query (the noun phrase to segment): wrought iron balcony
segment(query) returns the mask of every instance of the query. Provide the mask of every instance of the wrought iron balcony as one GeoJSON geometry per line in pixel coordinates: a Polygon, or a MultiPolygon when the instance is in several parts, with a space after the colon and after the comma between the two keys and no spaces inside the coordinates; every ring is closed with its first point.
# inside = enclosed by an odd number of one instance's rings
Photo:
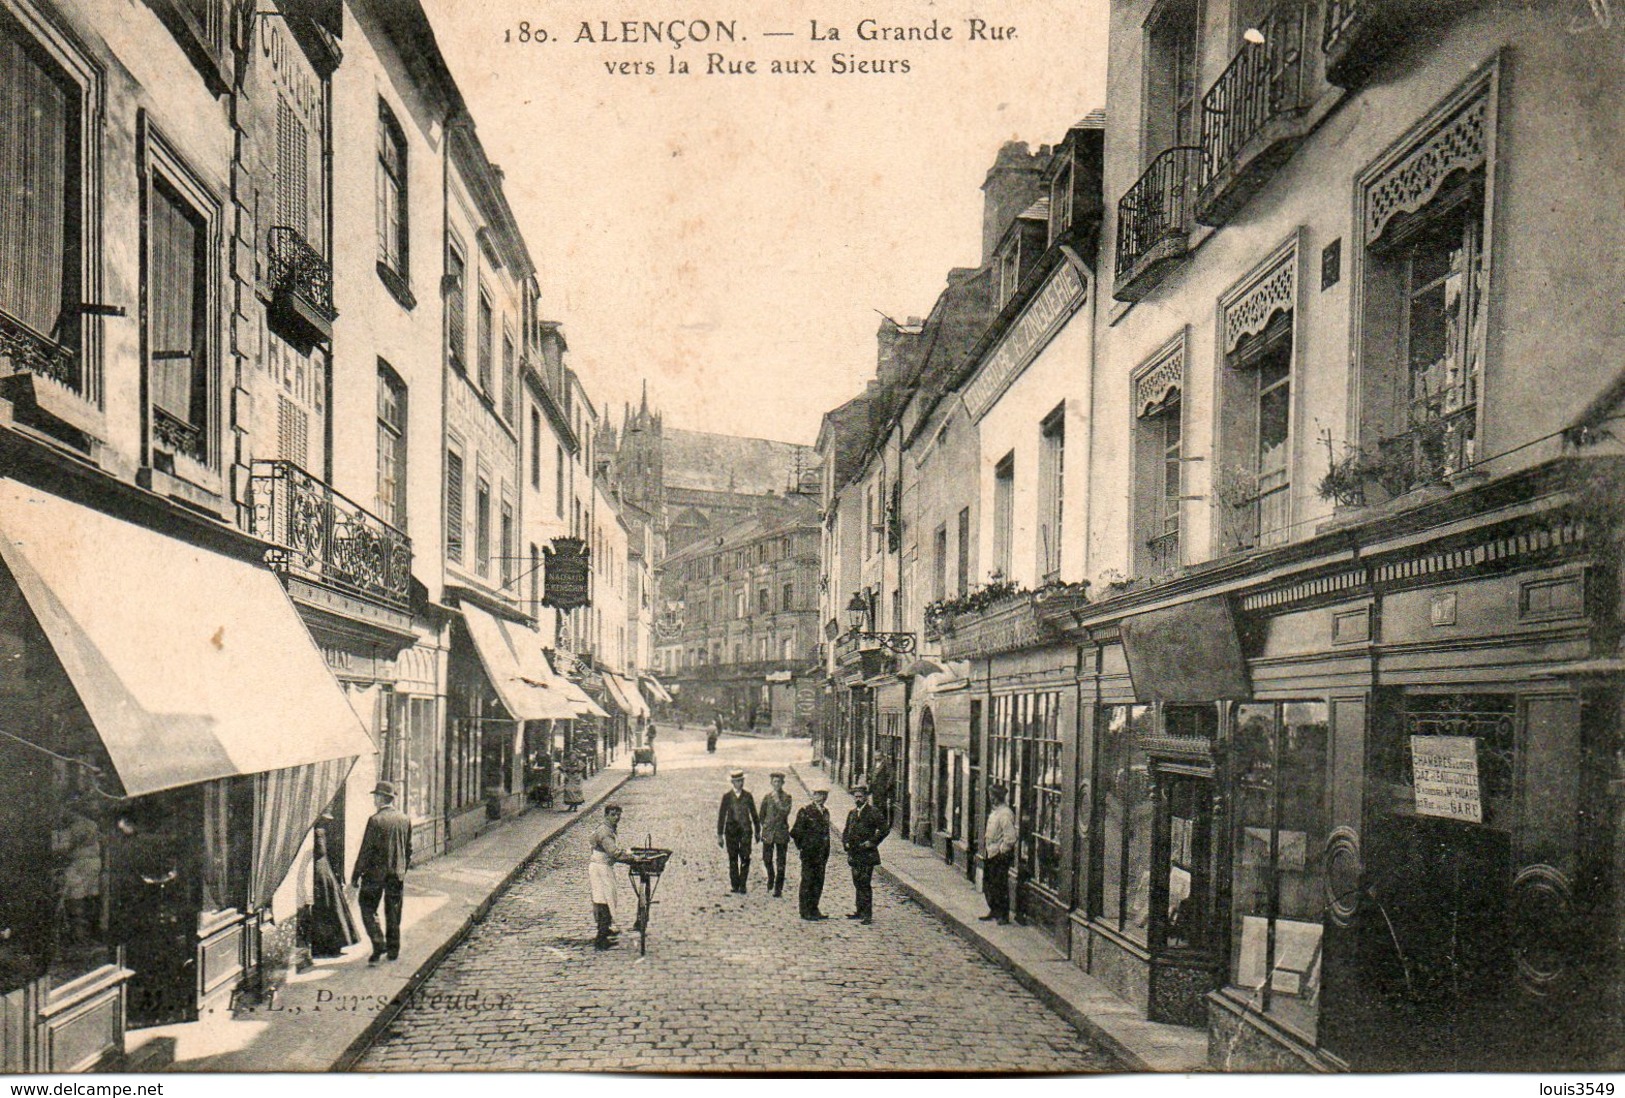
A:
{"type": "Polygon", "coordinates": [[[1282,0],[1253,28],[1262,40],[1246,42],[1203,98],[1201,116],[1203,160],[1196,215],[1202,223],[1215,226],[1226,223],[1290,156],[1306,134],[1302,121],[1308,100],[1304,43],[1307,16],[1303,0],[1282,0]]]}
{"type": "Polygon", "coordinates": [[[26,373],[49,379],[76,393],[82,393],[82,378],[79,358],[72,350],[34,331],[26,325],[0,312],[0,366],[9,361],[10,369],[1,373],[26,373]]]}
{"type": "Polygon", "coordinates": [[[1186,254],[1189,234],[1193,226],[1193,205],[1202,159],[1202,148],[1193,146],[1175,146],[1161,153],[1118,203],[1117,244],[1114,295],[1118,300],[1137,301],[1147,295],[1186,254]]]}
{"type": "Polygon", "coordinates": [[[1438,484],[1466,471],[1476,461],[1476,404],[1469,404],[1444,413],[1430,416],[1403,433],[1381,440],[1378,445],[1378,461],[1370,474],[1390,496],[1395,496],[1431,484],[1438,484]]]}
{"type": "Polygon", "coordinates": [[[275,226],[268,233],[267,279],[274,296],[273,320],[280,332],[296,342],[310,344],[332,340],[332,323],[338,315],[333,300],[333,279],[331,266],[327,259],[296,230],[286,226],[275,226]]]}
{"type": "Polygon", "coordinates": [[[1322,29],[1321,46],[1324,56],[1326,81],[1346,89],[1353,89],[1366,82],[1385,60],[1412,40],[1413,35],[1424,28],[1434,37],[1444,21],[1474,4],[1477,0],[1328,0],[1322,29]]]}
{"type": "Polygon", "coordinates": [[[410,611],[411,547],[407,536],[289,461],[255,461],[251,478],[252,533],[278,546],[269,562],[279,572],[370,600],[395,610],[410,611]]]}

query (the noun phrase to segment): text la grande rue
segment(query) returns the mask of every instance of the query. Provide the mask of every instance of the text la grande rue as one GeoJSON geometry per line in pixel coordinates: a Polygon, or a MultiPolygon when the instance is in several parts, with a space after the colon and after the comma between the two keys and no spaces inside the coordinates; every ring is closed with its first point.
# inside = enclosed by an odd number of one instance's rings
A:
{"type": "MultiPolygon", "coordinates": [[[[956,27],[933,18],[928,24],[888,25],[871,17],[859,21],[853,29],[853,36],[856,40],[868,42],[956,41],[1009,41],[1017,36],[1016,26],[993,25],[980,18],[968,18],[965,23],[963,36],[956,35],[956,27]]],[[[843,40],[842,27],[820,23],[817,19],[810,21],[810,40],[834,42],[843,40]]]]}

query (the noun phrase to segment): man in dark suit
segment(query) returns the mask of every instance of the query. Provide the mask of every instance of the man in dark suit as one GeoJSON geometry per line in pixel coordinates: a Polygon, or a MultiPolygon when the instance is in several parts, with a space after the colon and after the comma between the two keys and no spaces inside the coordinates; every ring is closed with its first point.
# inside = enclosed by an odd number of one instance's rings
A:
{"type": "Polygon", "coordinates": [[[758,818],[764,864],[768,874],[768,886],[773,896],[780,897],[784,886],[786,854],[790,836],[791,795],[784,791],[785,776],[783,772],[773,772],[770,776],[771,790],[760,802],[758,818]]]}
{"type": "Polygon", "coordinates": [[[354,868],[352,882],[359,885],[359,903],[362,920],[372,946],[368,964],[377,964],[386,954],[390,961],[398,959],[405,878],[411,859],[411,823],[405,814],[395,807],[395,788],[392,782],[378,781],[373,792],[377,812],[368,820],[354,868]],[[386,930],[381,930],[377,920],[379,900],[383,900],[386,930]]]}
{"type": "Polygon", "coordinates": [[[752,794],[744,789],[744,771],[737,769],[730,773],[731,790],[722,796],[717,819],[717,839],[719,847],[725,847],[728,853],[732,891],[737,894],[746,894],[752,845],[761,835],[756,806],[752,794]]]}
{"type": "Polygon", "coordinates": [[[826,803],[828,795],[828,788],[816,787],[810,792],[814,802],[800,808],[789,834],[797,847],[800,859],[800,916],[803,920],[814,921],[829,918],[819,911],[830,844],[830,819],[826,803]]]}
{"type": "Polygon", "coordinates": [[[883,813],[868,800],[868,785],[859,782],[851,790],[856,807],[849,813],[844,830],[843,839],[852,873],[856,897],[856,910],[847,916],[868,926],[872,921],[872,872],[880,862],[878,847],[888,833],[887,821],[883,813]]]}

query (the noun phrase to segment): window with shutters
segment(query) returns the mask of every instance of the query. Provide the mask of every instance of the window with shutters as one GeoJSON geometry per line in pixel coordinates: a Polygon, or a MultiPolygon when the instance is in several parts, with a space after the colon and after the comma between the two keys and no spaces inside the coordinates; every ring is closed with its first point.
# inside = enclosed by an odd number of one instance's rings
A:
{"type": "Polygon", "coordinates": [[[969,592],[971,543],[970,534],[970,510],[967,506],[960,511],[957,518],[956,533],[956,575],[955,596],[964,597],[969,592]]]}
{"type": "Polygon", "coordinates": [[[445,316],[448,363],[456,369],[466,371],[466,264],[461,247],[452,239],[448,237],[447,244],[445,288],[445,316]]]}
{"type": "Polygon", "coordinates": [[[93,399],[81,361],[81,199],[83,119],[86,90],[45,46],[0,8],[0,356],[10,358],[14,368],[50,379],[93,399]]]}
{"type": "Polygon", "coordinates": [[[477,372],[479,389],[489,399],[494,392],[493,367],[493,345],[494,311],[489,295],[482,286],[478,295],[477,334],[477,372]]]}
{"type": "Polygon", "coordinates": [[[306,411],[285,395],[278,394],[278,436],[277,449],[279,458],[304,468],[308,468],[309,432],[309,417],[306,411]]]}
{"type": "Polygon", "coordinates": [[[380,359],[378,385],[377,443],[378,453],[377,507],[380,517],[403,531],[406,527],[406,486],[407,452],[406,388],[392,369],[380,359]]]}
{"type": "Polygon", "coordinates": [[[565,495],[565,469],[564,452],[561,445],[556,450],[555,481],[555,516],[562,519],[565,513],[564,505],[565,495]]]}
{"type": "Polygon", "coordinates": [[[484,478],[476,478],[476,496],[474,565],[478,575],[485,576],[490,573],[491,540],[491,493],[489,484],[484,478]]]}
{"type": "Polygon", "coordinates": [[[502,346],[502,397],[501,404],[503,417],[510,423],[515,423],[516,417],[517,382],[515,345],[511,335],[504,331],[502,346]]]}
{"type": "Polygon", "coordinates": [[[407,148],[404,134],[389,107],[380,99],[379,106],[378,140],[377,210],[378,262],[382,272],[393,274],[403,288],[408,282],[409,235],[408,231],[407,148]]]}
{"type": "Polygon", "coordinates": [[[445,542],[446,557],[449,561],[461,563],[463,559],[465,534],[464,529],[464,465],[462,457],[456,450],[448,449],[446,461],[445,542]]]}
{"type": "Polygon", "coordinates": [[[995,467],[993,504],[994,508],[993,553],[994,571],[1001,580],[1011,575],[1014,526],[1014,456],[1013,451],[1000,460],[995,467]]]}
{"type": "Polygon", "coordinates": [[[1063,404],[1050,413],[1042,423],[1040,431],[1039,476],[1039,504],[1037,556],[1041,581],[1048,583],[1059,579],[1061,566],[1061,545],[1064,499],[1065,408],[1063,404]]]}
{"type": "Polygon", "coordinates": [[[274,217],[276,225],[291,229],[314,247],[320,246],[311,239],[310,182],[310,135],[295,108],[284,98],[279,97],[277,108],[277,143],[274,217]]]}
{"type": "Polygon", "coordinates": [[[503,587],[507,588],[513,583],[515,558],[514,543],[514,515],[512,505],[505,500],[501,505],[499,550],[500,554],[499,573],[503,587]]]}
{"type": "Polygon", "coordinates": [[[209,283],[208,220],[161,175],[153,175],[148,195],[147,310],[148,380],[152,406],[152,426],[154,447],[204,463],[209,463],[209,413],[212,383],[208,334],[209,283]]]}

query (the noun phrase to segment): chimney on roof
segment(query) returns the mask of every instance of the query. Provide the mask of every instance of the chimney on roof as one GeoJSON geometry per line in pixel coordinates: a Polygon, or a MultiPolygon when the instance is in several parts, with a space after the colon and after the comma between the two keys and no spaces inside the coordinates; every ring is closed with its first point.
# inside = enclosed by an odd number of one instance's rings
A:
{"type": "Polygon", "coordinates": [[[1002,146],[981,187],[984,194],[984,211],[982,231],[982,266],[990,263],[1001,238],[1013,221],[1039,198],[1042,192],[1041,176],[1050,159],[1051,151],[1048,145],[1041,146],[1037,153],[1030,152],[1026,142],[1010,141],[1002,146]]]}

